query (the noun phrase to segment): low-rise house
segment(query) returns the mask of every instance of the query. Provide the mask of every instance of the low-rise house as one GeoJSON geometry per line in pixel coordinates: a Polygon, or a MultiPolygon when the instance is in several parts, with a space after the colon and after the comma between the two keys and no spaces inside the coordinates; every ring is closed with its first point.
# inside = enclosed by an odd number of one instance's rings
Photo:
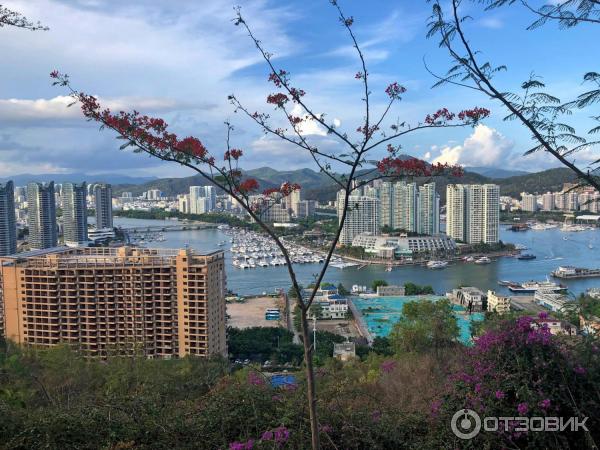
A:
{"type": "Polygon", "coordinates": [[[503,314],[509,312],[511,307],[511,298],[508,296],[504,296],[497,294],[495,291],[489,290],[487,292],[487,311],[491,312],[495,312],[499,314],[503,314]]]}
{"type": "Polygon", "coordinates": [[[563,294],[557,293],[550,290],[546,290],[540,289],[535,292],[534,297],[534,301],[538,304],[554,312],[559,312],[563,310],[569,299],[563,294]]]}
{"type": "Polygon", "coordinates": [[[347,342],[343,343],[334,343],[333,357],[340,360],[344,361],[348,361],[352,359],[356,358],[356,351],[354,342],[347,342]]]}
{"type": "Polygon", "coordinates": [[[447,295],[453,303],[458,304],[464,307],[468,310],[473,311],[483,311],[483,303],[486,297],[484,293],[479,289],[475,287],[462,287],[458,289],[453,289],[452,293],[447,295]]]}
{"type": "Polygon", "coordinates": [[[577,333],[577,327],[574,325],[566,321],[550,317],[541,319],[537,319],[533,324],[535,326],[546,326],[549,330],[552,335],[562,335],[575,336],[577,333]]]}
{"type": "MultiPolygon", "coordinates": [[[[321,319],[345,319],[348,314],[348,304],[347,299],[339,294],[337,289],[333,286],[328,286],[326,287],[322,287],[317,290],[312,304],[320,306],[321,319]]],[[[307,301],[312,291],[309,289],[303,291],[303,298],[307,301]]]]}
{"type": "Polygon", "coordinates": [[[600,318],[593,316],[587,318],[581,315],[579,317],[581,329],[584,334],[591,335],[595,335],[600,336],[600,318]]]}
{"type": "Polygon", "coordinates": [[[404,296],[405,294],[405,287],[403,286],[393,285],[390,285],[386,286],[378,286],[377,289],[377,295],[380,296],[404,296]]]}
{"type": "Polygon", "coordinates": [[[423,236],[380,236],[367,233],[363,233],[354,237],[352,244],[353,247],[363,247],[366,253],[371,254],[381,258],[392,259],[411,259],[414,254],[443,252],[443,253],[456,251],[456,244],[454,240],[445,235],[423,236]]]}

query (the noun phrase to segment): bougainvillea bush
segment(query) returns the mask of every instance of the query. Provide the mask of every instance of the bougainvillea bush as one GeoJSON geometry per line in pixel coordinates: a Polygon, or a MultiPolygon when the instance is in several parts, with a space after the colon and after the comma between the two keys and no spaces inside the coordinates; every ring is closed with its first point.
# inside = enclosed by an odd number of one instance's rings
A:
{"type": "Polygon", "coordinates": [[[498,432],[481,432],[471,440],[452,439],[461,448],[597,448],[600,413],[600,346],[596,339],[580,336],[572,337],[552,335],[546,323],[546,313],[540,313],[538,317],[524,316],[501,324],[497,329],[487,332],[477,339],[473,348],[469,349],[462,368],[450,377],[447,392],[432,404],[432,414],[441,428],[447,428],[454,413],[463,408],[474,410],[481,418],[488,417],[559,417],[566,422],[571,417],[578,418],[580,423],[587,417],[585,424],[589,431],[571,432],[567,430],[560,432],[519,431],[520,425],[517,421],[507,421],[508,426],[501,425],[498,432]]]}

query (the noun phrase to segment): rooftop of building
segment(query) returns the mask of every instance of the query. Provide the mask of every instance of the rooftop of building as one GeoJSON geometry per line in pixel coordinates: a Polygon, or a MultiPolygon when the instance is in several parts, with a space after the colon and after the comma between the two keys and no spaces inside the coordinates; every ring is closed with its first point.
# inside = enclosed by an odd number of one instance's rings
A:
{"type": "Polygon", "coordinates": [[[62,246],[38,250],[34,250],[3,257],[4,264],[20,263],[25,262],[32,264],[41,264],[46,265],[50,263],[55,266],[58,262],[62,265],[81,264],[112,264],[129,262],[133,261],[137,263],[142,258],[144,263],[163,263],[180,255],[187,255],[191,257],[209,258],[214,257],[222,257],[225,253],[221,250],[205,253],[201,253],[191,249],[171,249],[157,248],[153,249],[147,248],[126,246],[122,247],[70,247],[62,246]]]}

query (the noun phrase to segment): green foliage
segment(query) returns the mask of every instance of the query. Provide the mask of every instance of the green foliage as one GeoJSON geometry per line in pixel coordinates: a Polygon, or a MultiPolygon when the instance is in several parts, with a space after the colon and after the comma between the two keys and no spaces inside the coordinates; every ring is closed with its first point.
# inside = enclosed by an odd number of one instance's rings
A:
{"type": "Polygon", "coordinates": [[[382,286],[388,286],[388,282],[386,280],[378,279],[373,281],[371,287],[374,292],[378,291],[377,290],[377,287],[382,286]]]}
{"type": "Polygon", "coordinates": [[[390,335],[390,340],[395,351],[399,353],[414,352],[425,352],[431,350],[437,350],[443,347],[454,345],[459,335],[459,328],[451,304],[447,299],[437,301],[423,300],[409,302],[404,305],[401,319],[395,324],[390,335]]]}
{"type": "Polygon", "coordinates": [[[255,361],[263,362],[267,360],[274,360],[280,363],[284,363],[288,362],[297,364],[301,362],[303,353],[302,347],[293,343],[293,333],[278,327],[253,327],[245,329],[228,328],[228,348],[232,359],[239,359],[243,360],[248,359],[255,361]]]}
{"type": "Polygon", "coordinates": [[[411,282],[408,282],[404,284],[405,289],[405,295],[409,296],[418,295],[433,295],[434,291],[432,287],[428,285],[429,286],[421,286],[411,282]]]}
{"type": "Polygon", "coordinates": [[[340,282],[337,287],[338,293],[343,296],[346,296],[350,294],[350,291],[347,290],[344,285],[340,282]]]}

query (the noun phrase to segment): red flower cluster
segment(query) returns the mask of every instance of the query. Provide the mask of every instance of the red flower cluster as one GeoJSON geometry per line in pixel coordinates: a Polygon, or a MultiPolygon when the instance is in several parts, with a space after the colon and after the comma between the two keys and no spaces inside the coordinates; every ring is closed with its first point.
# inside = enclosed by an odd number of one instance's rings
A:
{"type": "Polygon", "coordinates": [[[293,125],[297,125],[301,123],[303,121],[302,118],[295,116],[289,115],[288,118],[291,124],[293,125]]]}
{"type": "Polygon", "coordinates": [[[354,22],[354,18],[352,16],[343,20],[341,19],[344,25],[348,27],[352,26],[354,22]]]}
{"type": "Polygon", "coordinates": [[[359,80],[364,78],[365,75],[364,75],[362,71],[361,73],[360,71],[355,74],[355,79],[359,79],[359,80]]]}
{"type": "Polygon", "coordinates": [[[241,182],[237,187],[237,191],[243,194],[247,194],[251,192],[255,191],[259,188],[259,184],[257,180],[252,178],[247,178],[247,179],[241,182]]]}
{"type": "Polygon", "coordinates": [[[394,82],[387,87],[385,91],[388,96],[392,99],[396,100],[401,98],[401,94],[405,93],[406,92],[406,88],[400,85],[396,82],[394,82]]]}
{"type": "Polygon", "coordinates": [[[469,120],[474,122],[478,122],[480,120],[489,116],[491,112],[485,108],[476,107],[471,109],[459,112],[458,117],[461,120],[469,120]]]}
{"type": "Polygon", "coordinates": [[[293,192],[301,189],[300,185],[296,183],[292,183],[286,182],[281,185],[281,186],[279,190],[283,196],[287,196],[291,194],[293,192]]]}
{"type": "Polygon", "coordinates": [[[275,94],[270,94],[267,98],[267,103],[276,105],[279,107],[283,107],[289,100],[289,99],[286,94],[281,93],[277,93],[275,94]]]}
{"type": "Polygon", "coordinates": [[[287,197],[293,192],[301,189],[300,185],[296,183],[285,182],[278,188],[269,188],[263,191],[263,195],[269,196],[275,193],[281,194],[283,197],[287,197]]]}
{"type": "Polygon", "coordinates": [[[283,70],[279,70],[278,74],[277,74],[273,72],[269,75],[268,81],[272,82],[276,85],[274,86],[281,87],[282,85],[282,81],[287,84],[289,74],[288,72],[282,69],[283,70]]]}
{"type": "Polygon", "coordinates": [[[424,161],[414,158],[408,159],[392,158],[386,157],[377,164],[377,168],[379,172],[386,175],[395,176],[436,176],[449,173],[455,176],[461,176],[463,172],[462,166],[452,166],[448,164],[430,164],[424,161]]]}
{"type": "Polygon", "coordinates": [[[207,154],[207,150],[200,140],[194,137],[187,137],[177,143],[175,147],[176,150],[182,152],[189,154],[195,157],[200,159],[204,159],[207,154]]]}
{"type": "Polygon", "coordinates": [[[454,119],[456,115],[448,110],[447,108],[442,108],[432,114],[428,114],[425,119],[425,123],[429,125],[439,125],[454,119]]]}
{"type": "Polygon", "coordinates": [[[356,131],[370,138],[379,128],[377,125],[373,125],[367,129],[366,125],[361,126],[363,127],[357,127],[356,131]]]}
{"type": "Polygon", "coordinates": [[[224,155],[224,160],[228,160],[232,159],[237,160],[243,155],[243,151],[239,149],[233,149],[226,151],[224,155]]]}
{"type": "Polygon", "coordinates": [[[291,89],[290,87],[290,95],[291,95],[293,100],[297,102],[299,101],[300,97],[302,97],[305,95],[305,91],[301,89],[297,89],[292,87],[291,89]]]}

